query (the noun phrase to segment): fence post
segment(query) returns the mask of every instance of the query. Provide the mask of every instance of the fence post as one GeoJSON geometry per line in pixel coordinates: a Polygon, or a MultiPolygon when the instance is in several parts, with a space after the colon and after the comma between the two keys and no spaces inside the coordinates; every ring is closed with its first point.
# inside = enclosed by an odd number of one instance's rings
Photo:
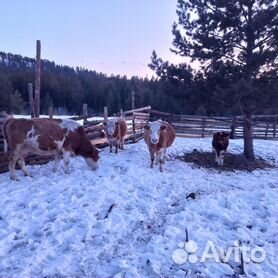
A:
{"type": "Polygon", "coordinates": [[[35,117],[39,117],[40,115],[40,93],[41,75],[41,44],[40,40],[37,40],[36,45],[36,60],[35,79],[35,92],[34,107],[34,111],[35,117]]]}
{"type": "Polygon", "coordinates": [[[133,143],[135,143],[136,128],[135,127],[135,116],[133,112],[132,123],[133,137],[133,143]]]}
{"type": "Polygon", "coordinates": [[[29,106],[31,118],[34,118],[34,107],[33,92],[33,87],[32,83],[28,83],[28,88],[29,102],[29,106]]]}
{"type": "Polygon", "coordinates": [[[85,102],[83,105],[83,116],[84,122],[83,120],[84,124],[87,122],[88,113],[87,109],[87,105],[85,102]]]}
{"type": "Polygon", "coordinates": [[[267,122],[267,124],[265,132],[265,138],[263,139],[267,139],[268,132],[269,126],[269,122],[267,122]]]}
{"type": "Polygon", "coordinates": [[[108,108],[106,105],[104,108],[104,121],[107,122],[108,118],[108,108]]]}
{"type": "Polygon", "coordinates": [[[233,117],[231,128],[231,132],[230,137],[232,139],[236,139],[236,121],[237,121],[236,117],[233,117]]]}
{"type": "Polygon", "coordinates": [[[120,109],[120,117],[123,117],[123,109],[120,109]]]}
{"type": "Polygon", "coordinates": [[[134,110],[135,108],[135,91],[132,91],[132,108],[130,109],[134,110]]]}
{"type": "Polygon", "coordinates": [[[48,111],[49,119],[53,119],[53,106],[49,106],[48,111]]]}
{"type": "Polygon", "coordinates": [[[273,119],[273,137],[276,138],[276,128],[277,124],[276,120],[276,116],[274,116],[273,119]]]}
{"type": "Polygon", "coordinates": [[[206,120],[203,116],[202,123],[202,138],[206,137],[205,136],[205,130],[206,120]]]}

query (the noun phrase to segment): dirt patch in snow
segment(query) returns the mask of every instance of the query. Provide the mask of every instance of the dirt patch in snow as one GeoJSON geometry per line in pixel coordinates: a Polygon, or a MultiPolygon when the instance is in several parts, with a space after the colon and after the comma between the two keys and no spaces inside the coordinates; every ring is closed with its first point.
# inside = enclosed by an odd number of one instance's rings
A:
{"type": "Polygon", "coordinates": [[[215,156],[213,152],[201,152],[195,149],[190,153],[185,153],[177,157],[179,159],[185,162],[189,163],[193,163],[194,166],[198,168],[209,168],[217,170],[226,171],[246,171],[251,172],[255,170],[262,169],[271,168],[275,168],[275,166],[267,161],[261,158],[256,159],[255,161],[251,161],[247,159],[243,154],[226,153],[224,159],[224,165],[220,166],[215,163],[215,156]]]}

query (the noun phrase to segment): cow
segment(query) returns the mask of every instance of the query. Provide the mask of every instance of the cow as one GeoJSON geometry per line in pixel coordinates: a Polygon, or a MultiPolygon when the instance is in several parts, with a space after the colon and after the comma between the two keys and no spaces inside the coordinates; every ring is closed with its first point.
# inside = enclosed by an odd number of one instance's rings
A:
{"type": "Polygon", "coordinates": [[[155,158],[156,158],[156,164],[159,164],[159,168],[160,172],[163,172],[163,169],[162,164],[164,164],[166,159],[166,149],[172,145],[174,141],[176,136],[175,132],[173,128],[169,123],[164,121],[159,120],[146,124],[144,127],[144,140],[148,147],[150,155],[151,161],[150,167],[153,168],[153,166],[155,158]]]}
{"type": "Polygon", "coordinates": [[[219,165],[223,165],[224,163],[224,155],[227,150],[229,143],[229,139],[230,133],[226,132],[217,132],[213,134],[212,144],[215,154],[215,163],[217,163],[219,165]]]}
{"type": "Polygon", "coordinates": [[[118,153],[118,149],[124,149],[124,142],[125,136],[127,132],[127,126],[126,122],[124,118],[120,117],[120,118],[106,120],[108,121],[104,123],[105,127],[105,130],[110,148],[110,153],[112,153],[112,147],[115,146],[115,153],[118,153]]]}
{"type": "Polygon", "coordinates": [[[28,154],[49,155],[54,155],[55,159],[53,171],[56,172],[60,158],[63,158],[65,169],[65,173],[69,173],[69,160],[71,155],[76,155],[84,157],[88,165],[95,171],[99,166],[99,151],[92,145],[83,128],[77,122],[68,119],[64,120],[56,119],[41,119],[37,118],[33,119],[18,119],[10,118],[5,121],[3,125],[4,145],[4,151],[8,153],[10,178],[13,180],[17,180],[15,173],[15,168],[16,162],[20,166],[25,176],[31,176],[25,164],[25,159],[28,154]]]}

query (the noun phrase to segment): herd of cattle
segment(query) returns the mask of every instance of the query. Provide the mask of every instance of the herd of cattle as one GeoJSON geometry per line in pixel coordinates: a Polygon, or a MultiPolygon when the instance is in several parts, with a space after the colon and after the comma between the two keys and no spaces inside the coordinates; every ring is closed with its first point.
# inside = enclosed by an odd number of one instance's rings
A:
{"type": "MultiPolygon", "coordinates": [[[[17,162],[25,176],[31,176],[25,164],[25,159],[28,154],[54,155],[55,159],[53,171],[57,170],[59,160],[63,158],[64,164],[65,172],[69,174],[69,160],[72,155],[82,156],[90,167],[94,170],[99,167],[99,151],[91,142],[87,136],[83,127],[73,120],[47,119],[22,119],[8,118],[3,125],[4,147],[4,152],[8,154],[10,178],[16,181],[15,167],[17,162]]],[[[149,150],[151,162],[150,167],[153,168],[154,162],[159,165],[160,172],[163,172],[163,165],[166,159],[166,151],[174,142],[176,135],[172,126],[167,122],[160,120],[144,125],[144,138],[149,150]]],[[[111,152],[115,146],[115,152],[124,148],[124,141],[127,131],[127,126],[126,121],[122,118],[108,120],[104,125],[111,152]]],[[[215,162],[219,165],[223,165],[224,155],[227,149],[229,142],[229,133],[222,132],[218,132],[213,135],[212,145],[215,152],[215,162]]]]}

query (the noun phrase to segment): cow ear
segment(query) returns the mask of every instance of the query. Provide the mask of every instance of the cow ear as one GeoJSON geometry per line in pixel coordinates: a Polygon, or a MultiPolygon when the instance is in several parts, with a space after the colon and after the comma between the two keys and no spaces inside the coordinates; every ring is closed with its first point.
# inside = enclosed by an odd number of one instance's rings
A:
{"type": "Polygon", "coordinates": [[[166,129],[166,125],[161,125],[160,129],[163,130],[165,130],[166,129]]]}
{"type": "Polygon", "coordinates": [[[149,124],[147,124],[143,127],[145,128],[143,129],[150,130],[150,128],[149,124]]]}

